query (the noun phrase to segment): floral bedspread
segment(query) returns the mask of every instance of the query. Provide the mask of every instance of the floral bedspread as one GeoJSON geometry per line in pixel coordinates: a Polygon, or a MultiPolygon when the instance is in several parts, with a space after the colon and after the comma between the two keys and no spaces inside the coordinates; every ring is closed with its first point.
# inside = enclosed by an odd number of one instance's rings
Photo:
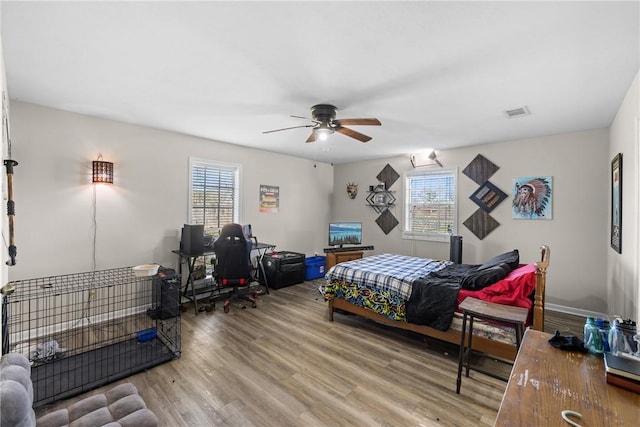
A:
{"type": "Polygon", "coordinates": [[[346,281],[333,279],[327,281],[322,290],[326,302],[334,298],[339,298],[356,305],[367,308],[375,312],[386,316],[394,320],[406,320],[405,300],[398,296],[387,291],[371,288],[366,286],[353,284],[346,281]]]}

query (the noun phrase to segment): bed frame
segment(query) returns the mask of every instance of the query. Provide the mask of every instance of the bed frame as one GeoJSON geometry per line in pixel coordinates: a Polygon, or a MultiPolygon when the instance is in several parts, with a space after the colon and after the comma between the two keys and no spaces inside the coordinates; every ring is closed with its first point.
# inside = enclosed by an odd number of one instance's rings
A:
{"type": "MultiPolygon", "coordinates": [[[[427,326],[414,324],[404,321],[394,320],[365,308],[353,304],[339,298],[334,298],[329,301],[329,320],[333,322],[333,314],[335,310],[341,310],[373,320],[379,323],[411,331],[429,337],[459,345],[461,331],[453,329],[442,331],[427,326]]],[[[550,250],[548,246],[544,245],[540,247],[541,253],[540,261],[536,263],[536,285],[534,293],[533,317],[532,328],[540,331],[544,331],[544,311],[546,280],[546,274],[550,256],[550,250]]],[[[515,346],[504,342],[492,340],[474,334],[472,349],[504,359],[514,361],[517,353],[515,346]]]]}

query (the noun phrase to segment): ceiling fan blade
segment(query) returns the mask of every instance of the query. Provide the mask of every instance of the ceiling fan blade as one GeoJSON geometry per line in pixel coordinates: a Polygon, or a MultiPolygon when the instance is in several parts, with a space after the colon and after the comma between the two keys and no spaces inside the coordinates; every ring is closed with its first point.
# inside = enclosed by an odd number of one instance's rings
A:
{"type": "Polygon", "coordinates": [[[308,143],[316,141],[317,137],[317,133],[315,129],[314,129],[306,141],[306,143],[308,143]]]}
{"type": "Polygon", "coordinates": [[[353,118],[351,119],[342,119],[334,120],[334,123],[341,125],[381,125],[381,123],[378,119],[374,118],[353,118]]]}
{"type": "Polygon", "coordinates": [[[295,118],[297,118],[311,121],[317,124],[320,124],[321,122],[315,119],[302,116],[292,115],[290,115],[290,117],[295,118]]]}
{"type": "Polygon", "coordinates": [[[358,140],[364,143],[370,141],[372,138],[368,136],[348,128],[342,127],[337,127],[335,130],[340,133],[358,140]]]}
{"type": "Polygon", "coordinates": [[[312,127],[315,125],[300,125],[302,126],[297,126],[284,128],[266,131],[262,132],[264,134],[286,130],[294,129],[299,128],[305,128],[312,127]]]}

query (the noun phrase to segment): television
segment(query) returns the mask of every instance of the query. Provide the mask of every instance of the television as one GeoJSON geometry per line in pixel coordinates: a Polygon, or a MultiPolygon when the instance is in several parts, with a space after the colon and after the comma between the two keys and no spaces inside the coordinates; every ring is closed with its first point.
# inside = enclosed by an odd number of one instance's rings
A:
{"type": "Polygon", "coordinates": [[[362,245],[362,222],[333,222],[329,224],[328,242],[329,246],[338,246],[342,247],[344,245],[362,245]]]}

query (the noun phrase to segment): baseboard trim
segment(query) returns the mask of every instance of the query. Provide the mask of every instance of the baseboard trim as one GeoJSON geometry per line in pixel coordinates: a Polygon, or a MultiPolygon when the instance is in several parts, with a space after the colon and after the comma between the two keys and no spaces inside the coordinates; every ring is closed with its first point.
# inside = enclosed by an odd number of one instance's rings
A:
{"type": "Polygon", "coordinates": [[[609,319],[608,314],[591,311],[576,308],[567,306],[559,305],[555,304],[545,303],[545,310],[549,310],[583,317],[591,317],[598,318],[609,319]]]}

